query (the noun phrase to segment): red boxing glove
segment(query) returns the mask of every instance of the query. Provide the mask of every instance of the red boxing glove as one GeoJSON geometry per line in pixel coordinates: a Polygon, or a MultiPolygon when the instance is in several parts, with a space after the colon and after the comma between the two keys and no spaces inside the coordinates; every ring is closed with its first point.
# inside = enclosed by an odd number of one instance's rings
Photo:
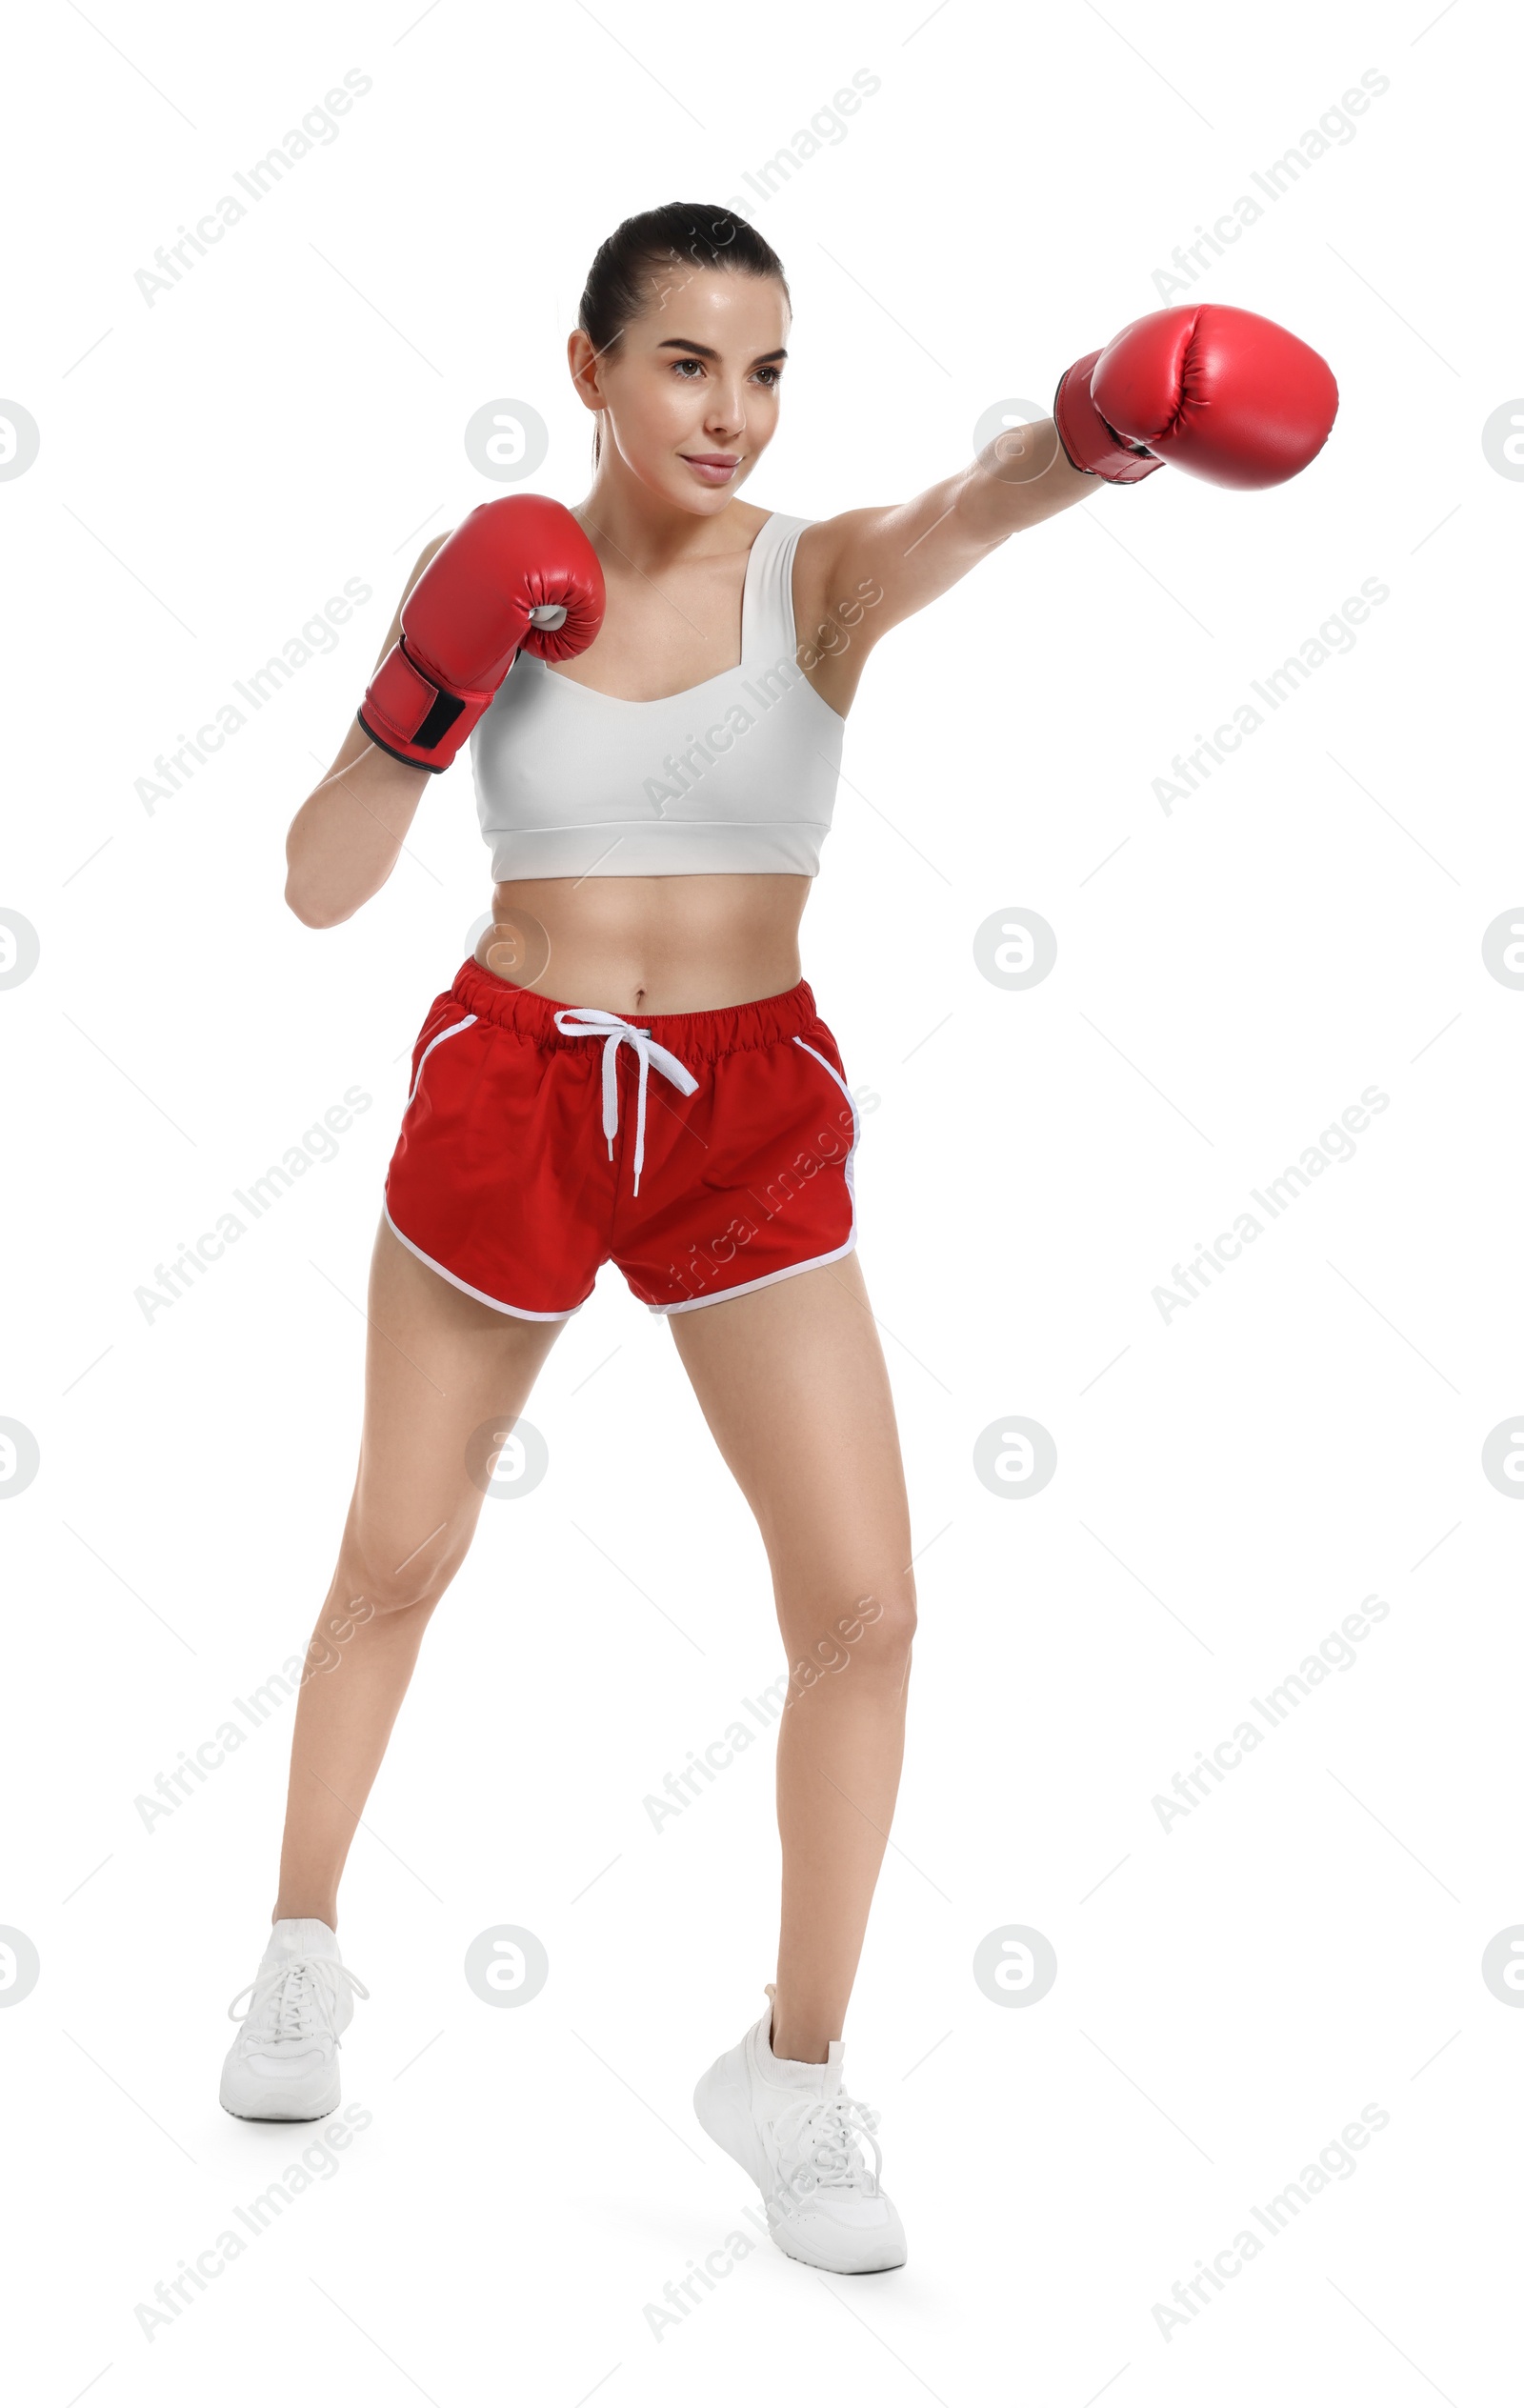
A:
{"type": "Polygon", "coordinates": [[[448,767],[494,696],[521,649],[547,659],[571,659],[591,645],[601,626],[605,606],[604,581],[596,553],[575,518],[559,503],[541,495],[504,496],[472,509],[436,553],[403,603],[400,638],[379,666],[356,716],[367,736],[393,758],[435,773],[448,767]]]}
{"type": "Polygon", "coordinates": [[[1113,482],[1135,482],[1168,461],[1213,483],[1249,489],[1279,484],[1301,472],[1327,441],[1337,408],[1337,387],[1329,366],[1307,344],[1261,315],[1224,305],[1204,304],[1162,310],[1131,323],[1101,351],[1090,354],[1066,372],[1055,394],[1053,414],[1061,444],[1073,466],[1113,482]]]}

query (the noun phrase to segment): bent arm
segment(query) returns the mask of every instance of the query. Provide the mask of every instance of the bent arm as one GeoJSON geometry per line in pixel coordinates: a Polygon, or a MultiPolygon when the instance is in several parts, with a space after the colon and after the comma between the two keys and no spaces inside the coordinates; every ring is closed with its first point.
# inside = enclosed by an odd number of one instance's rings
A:
{"type": "MultiPolygon", "coordinates": [[[[285,900],[296,916],[309,928],[328,928],[347,920],[386,883],[394,867],[431,773],[398,761],[372,744],[357,722],[352,722],[332,765],[297,812],[288,832],[285,900]]],[[[428,545],[414,567],[376,661],[378,667],[399,637],[402,604],[446,537],[428,545]]]]}

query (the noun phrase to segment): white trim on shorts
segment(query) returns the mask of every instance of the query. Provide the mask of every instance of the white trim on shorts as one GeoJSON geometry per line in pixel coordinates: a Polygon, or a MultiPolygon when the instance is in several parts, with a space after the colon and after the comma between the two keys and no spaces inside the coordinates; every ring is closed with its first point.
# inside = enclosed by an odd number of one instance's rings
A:
{"type": "Polygon", "coordinates": [[[426,1062],[434,1049],[448,1038],[476,1024],[478,1015],[471,1013],[439,1033],[424,1050],[407,1101],[407,1107],[411,1106],[416,1094],[426,1062]]]}
{"type": "Polygon", "coordinates": [[[458,1290],[478,1301],[513,1317],[533,1321],[551,1321],[568,1318],[582,1309],[581,1304],[555,1312],[537,1312],[512,1306],[472,1286],[429,1255],[401,1231],[392,1219],[388,1207],[383,1204],[383,1218],[400,1242],[421,1262],[458,1290]]]}
{"type": "Polygon", "coordinates": [[[847,1099],[852,1117],[852,1139],[843,1168],[852,1212],[852,1225],[846,1242],[832,1251],[751,1280],[702,1296],[647,1308],[665,1316],[701,1308],[748,1294],[798,1274],[835,1261],[853,1250],[857,1237],[856,1205],[852,1165],[860,1135],[860,1117],[852,1093],[828,1058],[797,1033],[792,1040],[822,1064],[847,1099]]]}

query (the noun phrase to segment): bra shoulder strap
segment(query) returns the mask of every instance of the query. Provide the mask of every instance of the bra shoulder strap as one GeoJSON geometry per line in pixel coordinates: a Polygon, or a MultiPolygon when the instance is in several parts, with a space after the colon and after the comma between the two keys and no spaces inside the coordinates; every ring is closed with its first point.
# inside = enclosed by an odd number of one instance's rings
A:
{"type": "Polygon", "coordinates": [[[792,599],[792,571],[798,537],[812,521],[773,512],[756,537],[750,571],[745,652],[748,666],[770,666],[783,660],[792,664],[797,642],[792,599]]]}

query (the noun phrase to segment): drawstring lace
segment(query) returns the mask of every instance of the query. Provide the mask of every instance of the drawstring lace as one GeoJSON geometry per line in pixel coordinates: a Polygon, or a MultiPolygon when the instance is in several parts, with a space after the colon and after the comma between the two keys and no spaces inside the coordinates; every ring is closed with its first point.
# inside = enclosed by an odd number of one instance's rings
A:
{"type": "Polygon", "coordinates": [[[633,1194],[638,1194],[644,1151],[649,1071],[653,1067],[685,1095],[694,1093],[699,1082],[683,1063],[651,1036],[651,1033],[604,1009],[572,1007],[556,1011],[555,1026],[564,1035],[601,1037],[604,1041],[602,1067],[603,1127],[612,1161],[618,1120],[616,1058],[622,1046],[629,1043],[637,1057],[638,1069],[636,1131],[633,1159],[633,1194]]]}
{"type": "Polygon", "coordinates": [[[245,2037],[251,2042],[297,2041],[314,2037],[319,1993],[323,1997],[331,2021],[342,1998],[341,1981],[363,1999],[371,1995],[353,1973],[339,1961],[320,1956],[296,1956],[283,1960],[261,1973],[229,2004],[229,2018],[245,2025],[245,2037]],[[242,2017],[236,2013],[241,1999],[251,1997],[251,2004],[242,2017]]]}
{"type": "Polygon", "coordinates": [[[813,2178],[802,2188],[863,2188],[868,2196],[878,2195],[882,2155],[875,2135],[881,2119],[878,2112],[842,2091],[825,2099],[803,2097],[778,2117],[775,2132],[780,2153],[798,2159],[789,2186],[797,2187],[805,2172],[813,2178]],[[873,2155],[873,2170],[869,2175],[859,2148],[858,2135],[867,2139],[873,2155]]]}

